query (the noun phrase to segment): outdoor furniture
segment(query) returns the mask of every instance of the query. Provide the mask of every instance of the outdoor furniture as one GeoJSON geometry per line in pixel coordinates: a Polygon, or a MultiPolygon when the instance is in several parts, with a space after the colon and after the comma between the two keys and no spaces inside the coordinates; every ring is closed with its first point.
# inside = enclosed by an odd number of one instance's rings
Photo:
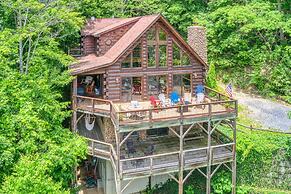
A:
{"type": "Polygon", "coordinates": [[[155,148],[156,147],[152,144],[150,144],[147,148],[144,153],[145,156],[153,155],[155,148]]]}
{"type": "Polygon", "coordinates": [[[139,84],[134,84],[133,87],[133,89],[132,93],[135,94],[141,95],[141,85],[139,84]]]}
{"type": "Polygon", "coordinates": [[[173,91],[170,95],[171,104],[173,105],[177,104],[180,100],[180,98],[179,94],[175,91],[173,91]]]}
{"type": "Polygon", "coordinates": [[[205,89],[203,85],[201,84],[199,84],[197,85],[195,90],[196,94],[201,93],[205,93],[205,89]]]}
{"type": "MultiPolygon", "coordinates": [[[[128,117],[133,120],[141,120],[146,116],[146,112],[142,111],[137,111],[135,112],[127,113],[127,117],[128,117]]],[[[131,101],[130,107],[129,105],[127,108],[129,110],[139,110],[144,108],[139,104],[139,102],[137,101],[131,101]]]]}
{"type": "MultiPolygon", "coordinates": [[[[196,91],[195,89],[196,95],[196,103],[199,104],[204,102],[205,100],[205,89],[203,85],[200,84],[196,86],[196,91]]],[[[204,109],[205,109],[205,105],[202,105],[201,108],[204,109]]]]}
{"type": "Polygon", "coordinates": [[[155,108],[161,107],[161,101],[156,99],[155,96],[150,96],[150,99],[149,97],[151,105],[155,108]]]}
{"type": "Polygon", "coordinates": [[[166,97],[164,93],[160,93],[158,96],[158,98],[161,102],[161,105],[164,107],[170,106],[170,100],[166,98],[166,97]]]}
{"type": "Polygon", "coordinates": [[[192,100],[192,96],[190,92],[186,92],[188,93],[184,93],[184,101],[186,105],[189,104],[191,104],[192,100]]]}

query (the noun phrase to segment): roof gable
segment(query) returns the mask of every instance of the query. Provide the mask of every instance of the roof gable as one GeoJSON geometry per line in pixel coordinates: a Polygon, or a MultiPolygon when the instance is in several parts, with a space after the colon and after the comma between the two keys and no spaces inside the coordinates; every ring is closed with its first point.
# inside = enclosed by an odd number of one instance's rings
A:
{"type": "Polygon", "coordinates": [[[98,57],[93,54],[87,56],[81,57],[77,64],[71,66],[73,76],[74,75],[84,73],[98,69],[115,63],[134,43],[153,25],[160,19],[171,32],[175,37],[188,51],[190,53],[196,57],[203,65],[208,66],[195,51],[187,43],[181,36],[170,24],[164,17],[159,14],[157,15],[153,15],[134,18],[131,20],[127,20],[126,22],[121,20],[117,22],[117,21],[106,26],[102,29],[98,29],[93,32],[92,29],[91,34],[97,34],[111,29],[110,26],[113,28],[122,25],[127,22],[132,22],[137,21],[103,56],[98,57]]]}

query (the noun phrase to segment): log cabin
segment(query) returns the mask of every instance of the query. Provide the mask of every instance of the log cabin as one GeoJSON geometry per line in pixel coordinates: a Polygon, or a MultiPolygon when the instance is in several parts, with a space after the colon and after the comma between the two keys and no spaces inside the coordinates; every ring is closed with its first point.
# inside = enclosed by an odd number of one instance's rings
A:
{"type": "MultiPolygon", "coordinates": [[[[172,178],[176,181],[179,193],[183,194],[183,185],[194,171],[198,171],[205,177],[206,187],[205,193],[210,194],[211,190],[211,179],[219,168],[223,167],[232,171],[232,193],[235,193],[236,175],[236,131],[237,101],[226,95],[204,86],[208,68],[207,59],[207,45],[205,28],[197,25],[188,27],[188,43],[161,14],[129,18],[106,18],[98,19],[90,18],[81,32],[81,43],[79,48],[71,50],[71,54],[76,57],[76,62],[70,66],[70,71],[74,78],[72,85],[72,131],[86,138],[88,145],[88,159],[85,163],[86,174],[92,178],[91,185],[98,188],[99,192],[109,194],[136,193],[172,178]],[[230,129],[232,135],[226,135],[219,129],[222,124],[230,129]]],[[[87,176],[87,186],[89,185],[87,176]]]]}

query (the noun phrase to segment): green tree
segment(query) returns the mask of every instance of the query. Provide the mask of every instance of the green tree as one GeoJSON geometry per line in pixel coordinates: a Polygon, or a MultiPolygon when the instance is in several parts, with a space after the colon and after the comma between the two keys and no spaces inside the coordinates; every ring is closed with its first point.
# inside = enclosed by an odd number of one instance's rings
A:
{"type": "Polygon", "coordinates": [[[200,22],[206,25],[208,31],[209,55],[208,54],[210,63],[214,63],[217,67],[218,73],[223,80],[227,82],[231,80],[236,83],[239,87],[245,88],[251,86],[257,89],[263,93],[271,96],[277,94],[284,96],[290,96],[291,70],[290,61],[290,40],[286,39],[290,36],[290,19],[282,12],[278,11],[274,4],[266,2],[262,3],[258,2],[253,2],[249,3],[243,2],[238,3],[235,1],[220,1],[212,2],[209,7],[210,12],[204,15],[200,22]]]}
{"type": "Polygon", "coordinates": [[[206,79],[206,82],[209,87],[215,89],[217,88],[217,80],[216,75],[215,66],[212,62],[212,64],[210,64],[208,72],[206,79]]]}
{"type": "Polygon", "coordinates": [[[64,53],[60,45],[62,41],[79,30],[82,20],[70,4],[63,0],[49,1],[42,3],[36,0],[9,0],[0,2],[0,22],[1,26],[0,37],[0,135],[1,142],[0,147],[0,193],[39,193],[40,189],[46,192],[60,193],[67,190],[74,177],[74,169],[80,160],[86,156],[86,144],[81,137],[72,133],[63,125],[65,120],[71,116],[68,110],[69,102],[62,102],[63,89],[71,82],[71,77],[66,70],[68,65],[74,60],[64,53]],[[28,180],[34,178],[40,180],[28,180]]]}

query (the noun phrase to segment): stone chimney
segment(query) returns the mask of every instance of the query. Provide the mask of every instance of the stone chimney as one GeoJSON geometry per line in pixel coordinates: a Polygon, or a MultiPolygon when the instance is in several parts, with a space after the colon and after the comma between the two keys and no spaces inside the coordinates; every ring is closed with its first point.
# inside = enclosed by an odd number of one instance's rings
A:
{"type": "Polygon", "coordinates": [[[196,23],[192,26],[188,27],[188,43],[201,58],[207,63],[207,43],[206,34],[206,30],[204,27],[196,25],[198,24],[196,23]]]}

